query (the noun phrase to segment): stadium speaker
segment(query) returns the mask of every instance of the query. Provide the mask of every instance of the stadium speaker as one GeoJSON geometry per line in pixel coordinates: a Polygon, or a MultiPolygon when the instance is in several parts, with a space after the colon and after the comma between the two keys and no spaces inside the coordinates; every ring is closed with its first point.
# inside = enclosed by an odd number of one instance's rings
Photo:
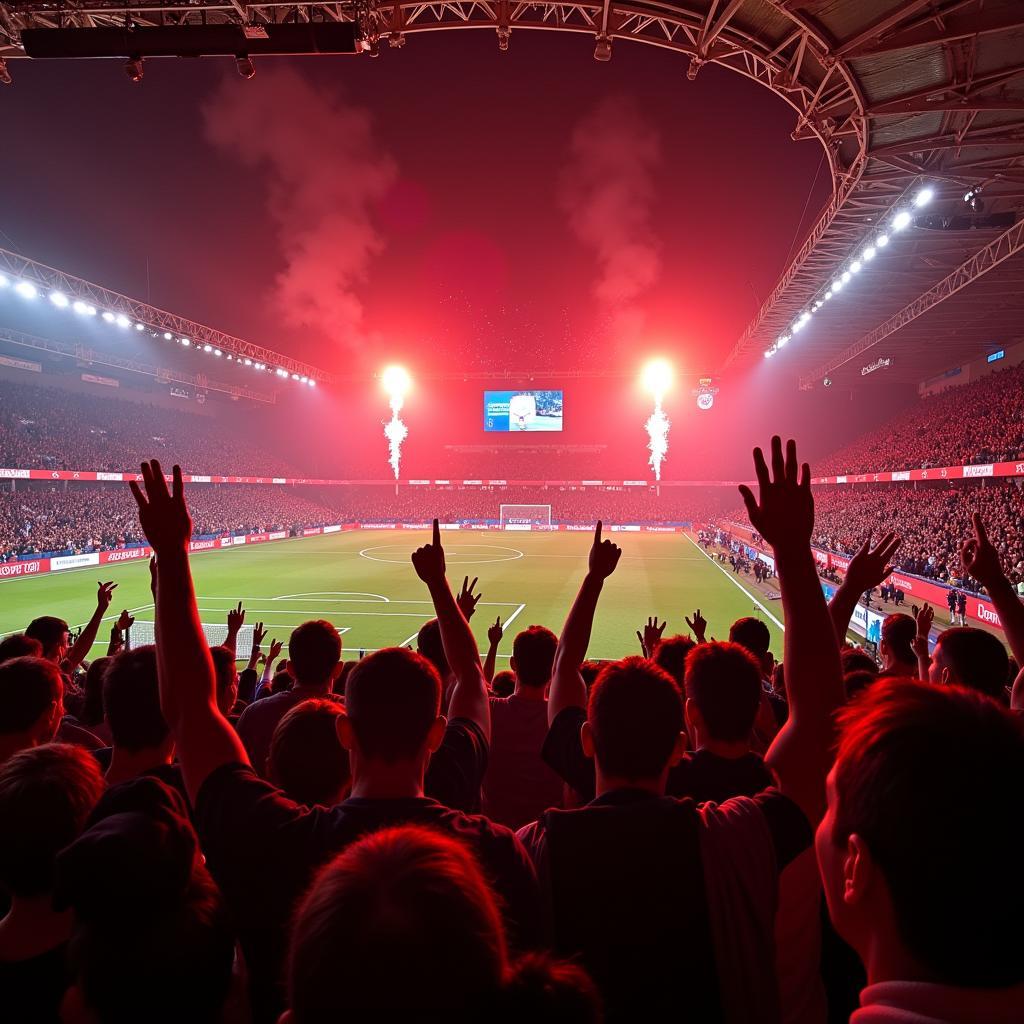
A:
{"type": "Polygon", "coordinates": [[[267,24],[257,38],[242,25],[198,25],[116,28],[38,28],[22,30],[21,37],[26,55],[36,59],[59,58],[120,58],[236,56],[242,52],[251,56],[262,55],[351,54],[358,52],[355,23],[350,22],[310,22],[289,24],[267,24]]]}

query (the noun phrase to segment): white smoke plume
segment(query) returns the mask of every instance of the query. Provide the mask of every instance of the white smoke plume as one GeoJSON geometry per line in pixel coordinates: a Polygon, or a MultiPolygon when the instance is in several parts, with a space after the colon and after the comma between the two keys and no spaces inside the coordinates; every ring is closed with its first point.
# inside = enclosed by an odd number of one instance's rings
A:
{"type": "Polygon", "coordinates": [[[648,449],[650,453],[649,462],[655,474],[656,481],[660,481],[661,475],[661,467],[668,450],[668,436],[670,423],[662,408],[660,394],[655,396],[655,409],[645,424],[645,428],[649,436],[648,449]]]}
{"type": "Polygon", "coordinates": [[[561,202],[575,235],[594,251],[600,273],[593,286],[593,294],[604,311],[621,323],[636,325],[642,318],[635,302],[657,279],[661,270],[660,249],[652,224],[655,189],[654,174],[662,158],[658,132],[630,98],[617,96],[604,99],[577,124],[571,139],[569,164],[562,175],[561,202]]]}
{"type": "Polygon", "coordinates": [[[393,470],[395,480],[399,479],[401,452],[401,446],[408,434],[408,429],[399,416],[404,401],[400,394],[394,393],[390,399],[390,407],[392,411],[392,419],[384,426],[384,432],[389,444],[389,462],[393,470]]]}
{"type": "Polygon", "coordinates": [[[385,241],[372,220],[371,209],[397,179],[396,163],[376,142],[369,113],[336,91],[325,92],[288,67],[261,68],[251,82],[228,76],[203,107],[205,136],[211,143],[266,176],[270,212],[277,226],[285,267],[277,276],[274,305],[286,326],[316,330],[342,346],[353,346],[365,337],[364,310],[357,288],[365,280],[372,258],[382,250],[385,241]]]}

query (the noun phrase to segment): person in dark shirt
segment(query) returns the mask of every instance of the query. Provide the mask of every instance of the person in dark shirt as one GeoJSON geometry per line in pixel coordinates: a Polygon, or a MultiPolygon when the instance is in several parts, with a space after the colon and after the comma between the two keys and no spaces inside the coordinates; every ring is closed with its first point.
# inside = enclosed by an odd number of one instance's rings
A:
{"type": "Polygon", "coordinates": [[[771,745],[766,759],[781,787],[716,805],[665,797],[669,768],[683,758],[683,701],[671,677],[638,658],[605,668],[588,698],[578,671],[589,642],[597,601],[622,552],[596,530],[587,573],[560,637],[549,701],[551,723],[568,708],[588,706],[580,740],[595,763],[597,799],[577,811],[551,811],[519,833],[537,865],[549,903],[557,952],[578,954],[603,991],[610,1020],[633,1014],[638,991],[653,1020],[678,1011],[681,991],[695,1020],[778,1020],[779,990],[772,940],[779,871],[810,845],[811,829],[825,811],[824,781],[831,761],[835,711],[844,701],[839,652],[810,549],[813,515],[809,467],[797,468],[795,445],[772,438],[772,475],[759,448],[754,453],[761,501],[746,487],[740,488],[753,525],[774,549],[786,619],[786,680],[792,712],[771,745]]]}
{"type": "Polygon", "coordinates": [[[25,1024],[51,1024],[60,1020],[60,1003],[71,979],[65,959],[72,923],[68,915],[53,909],[54,868],[58,853],[78,837],[104,789],[103,777],[93,757],[80,747],[64,744],[43,744],[14,754],[0,769],[0,888],[11,896],[11,909],[0,922],[0,986],[4,1019],[25,1024]]]}
{"type": "MultiPolygon", "coordinates": [[[[349,754],[352,777],[351,797],[331,809],[302,807],[256,774],[237,735],[216,706],[212,663],[199,620],[187,552],[191,526],[179,467],[175,466],[170,494],[158,462],[143,464],[145,492],[132,480],[142,526],[158,557],[156,620],[161,642],[158,649],[161,703],[173,733],[204,853],[235,919],[250,970],[254,1010],[258,1020],[271,1020],[282,1007],[280,985],[286,927],[298,898],[308,886],[317,867],[361,837],[383,827],[406,823],[426,824],[463,840],[472,847],[501,897],[513,946],[526,949],[540,941],[540,907],[536,876],[527,855],[510,830],[448,808],[424,796],[424,777],[429,759],[445,738],[445,720],[440,714],[441,681],[427,660],[406,649],[386,649],[361,660],[347,679],[345,716],[338,719],[338,735],[349,754]]],[[[455,683],[449,705],[449,714],[468,723],[465,734],[477,747],[468,751],[475,761],[485,760],[489,731],[489,697],[475,640],[448,586],[439,527],[435,519],[432,542],[414,552],[413,566],[429,588],[455,683]]]]}
{"type": "Polygon", "coordinates": [[[57,733],[63,714],[64,678],[54,662],[40,657],[20,656],[0,663],[0,764],[20,750],[50,742],[57,733]]]}

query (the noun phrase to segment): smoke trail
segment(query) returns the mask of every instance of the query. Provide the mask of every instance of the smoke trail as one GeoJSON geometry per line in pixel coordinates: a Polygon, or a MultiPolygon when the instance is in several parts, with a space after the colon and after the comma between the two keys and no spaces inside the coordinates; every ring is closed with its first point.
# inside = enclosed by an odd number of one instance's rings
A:
{"type": "Polygon", "coordinates": [[[251,82],[228,76],[203,106],[206,139],[246,166],[264,171],[269,195],[269,210],[277,226],[286,268],[277,275],[274,305],[287,327],[314,328],[341,345],[354,346],[364,339],[363,306],[356,289],[364,281],[372,258],[382,250],[385,241],[371,219],[371,207],[386,193],[396,179],[396,165],[375,140],[369,113],[337,93],[326,93],[288,67],[261,68],[251,82]]]}
{"type": "Polygon", "coordinates": [[[655,407],[653,412],[646,422],[645,428],[649,436],[648,449],[650,453],[649,463],[654,471],[656,480],[660,482],[661,472],[661,465],[668,450],[668,435],[670,423],[662,408],[661,401],[662,395],[658,393],[655,397],[655,407]]]}
{"type": "Polygon", "coordinates": [[[393,470],[395,479],[398,480],[399,476],[402,443],[408,435],[408,429],[399,416],[403,403],[403,397],[397,393],[393,393],[390,399],[390,407],[392,411],[392,419],[384,426],[384,432],[389,444],[389,462],[393,470]]]}
{"type": "Polygon", "coordinates": [[[661,267],[659,246],[651,224],[655,190],[654,173],[661,159],[661,146],[656,127],[649,122],[631,99],[619,96],[604,99],[576,125],[570,145],[571,159],[561,178],[561,204],[577,237],[595,253],[600,272],[592,291],[599,304],[621,325],[638,331],[642,317],[634,302],[657,280],[661,267]]]}

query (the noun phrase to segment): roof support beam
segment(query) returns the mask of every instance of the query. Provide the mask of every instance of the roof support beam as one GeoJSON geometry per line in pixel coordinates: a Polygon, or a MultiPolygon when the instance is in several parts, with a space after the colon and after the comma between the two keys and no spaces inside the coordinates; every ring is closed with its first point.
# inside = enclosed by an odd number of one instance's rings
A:
{"type": "Polygon", "coordinates": [[[800,389],[808,389],[830,373],[856,358],[928,311],[951,297],[1024,249],[1024,219],[1022,219],[972,256],[941,281],[848,348],[814,370],[800,378],[800,389]]]}

